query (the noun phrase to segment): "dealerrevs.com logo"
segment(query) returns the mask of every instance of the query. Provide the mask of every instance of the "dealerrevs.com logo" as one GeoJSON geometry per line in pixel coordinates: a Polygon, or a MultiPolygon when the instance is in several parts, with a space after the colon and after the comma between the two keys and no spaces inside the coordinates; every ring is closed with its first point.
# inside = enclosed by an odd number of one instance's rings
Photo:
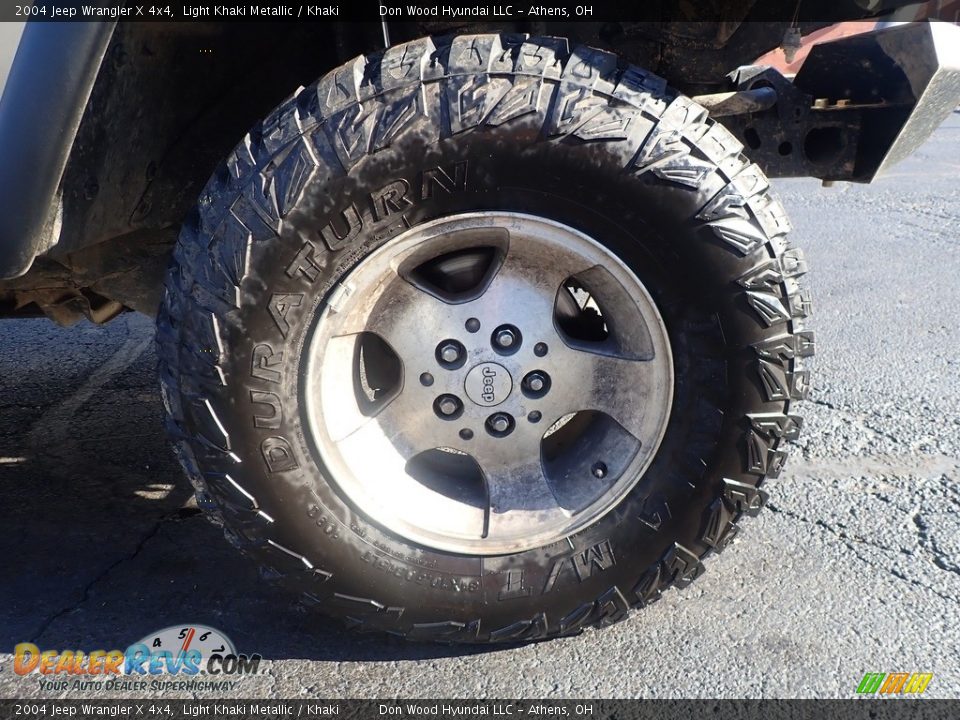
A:
{"type": "Polygon", "coordinates": [[[904,695],[920,695],[925,691],[933,677],[933,673],[912,673],[901,672],[897,673],[866,673],[856,689],[858,695],[879,695],[883,696],[904,695]]]}
{"type": "Polygon", "coordinates": [[[259,654],[238,654],[231,640],[223,633],[208,626],[192,624],[168,627],[151,634],[122,650],[42,650],[33,643],[19,643],[14,650],[14,672],[21,676],[38,675],[41,690],[191,690],[208,689],[231,690],[238,684],[237,676],[257,675],[261,659],[259,654]]]}

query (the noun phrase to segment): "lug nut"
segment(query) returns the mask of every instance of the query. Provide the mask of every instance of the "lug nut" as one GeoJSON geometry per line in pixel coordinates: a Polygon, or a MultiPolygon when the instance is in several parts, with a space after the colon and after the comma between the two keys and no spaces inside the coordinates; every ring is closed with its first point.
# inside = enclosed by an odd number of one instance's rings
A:
{"type": "Polygon", "coordinates": [[[496,413],[490,416],[487,421],[488,430],[493,434],[497,436],[503,436],[509,434],[513,428],[514,424],[512,417],[509,414],[500,412],[502,413],[496,413]]]}
{"type": "Polygon", "coordinates": [[[440,395],[434,402],[434,409],[438,416],[443,419],[455,419],[459,417],[462,412],[462,403],[455,395],[440,395]]]}
{"type": "Polygon", "coordinates": [[[515,337],[513,332],[508,329],[505,329],[498,332],[496,338],[496,343],[503,348],[509,348],[515,343],[515,337]]]}
{"type": "Polygon", "coordinates": [[[448,363],[453,363],[457,361],[460,355],[459,350],[453,343],[447,343],[442,346],[440,350],[440,355],[443,360],[448,363]]]}
{"type": "Polygon", "coordinates": [[[466,357],[466,351],[463,345],[457,341],[452,339],[448,339],[440,342],[436,347],[435,354],[437,361],[444,367],[449,370],[457,369],[464,364],[466,357]]]}
{"type": "Polygon", "coordinates": [[[492,332],[491,341],[494,349],[503,354],[511,354],[517,351],[520,346],[522,338],[518,329],[511,325],[501,325],[492,332]]]}
{"type": "Polygon", "coordinates": [[[549,376],[543,370],[535,370],[527,374],[522,381],[522,388],[524,392],[528,397],[537,398],[541,397],[549,391],[551,382],[549,376]]]}

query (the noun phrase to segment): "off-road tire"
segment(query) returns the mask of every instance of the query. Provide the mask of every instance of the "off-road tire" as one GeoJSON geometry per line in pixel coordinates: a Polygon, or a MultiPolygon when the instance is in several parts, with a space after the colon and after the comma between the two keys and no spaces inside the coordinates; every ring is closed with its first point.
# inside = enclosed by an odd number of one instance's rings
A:
{"type": "Polygon", "coordinates": [[[662,80],[603,51],[582,47],[570,50],[565,39],[491,34],[419,40],[351,61],[291,97],[245,137],[209,181],[179,237],[158,322],[159,370],[170,432],[201,507],[221,522],[229,540],[323,611],[359,628],[385,631],[413,639],[485,643],[561,636],[624,619],[631,607],[653,603],[668,586],[684,587],[703,572],[703,558],[726,547],[737,533],[739,517],[756,513],[765,502],[764,481],[778,475],[801,423],[791,407],[808,392],[808,374],[800,365],[814,345],[804,326],[810,305],[798,282],[806,263],[787,243],[788,219],[759,168],[741,155],[742,145],[700,106],[670,90],[662,80]],[[657,456],[627,498],[593,525],[560,543],[503,557],[472,557],[415,546],[371,523],[338,494],[305,436],[298,391],[304,335],[349,268],[409,227],[453,213],[486,209],[508,210],[549,217],[597,238],[627,262],[652,294],[669,332],[675,375],[672,414],[657,456]]]}

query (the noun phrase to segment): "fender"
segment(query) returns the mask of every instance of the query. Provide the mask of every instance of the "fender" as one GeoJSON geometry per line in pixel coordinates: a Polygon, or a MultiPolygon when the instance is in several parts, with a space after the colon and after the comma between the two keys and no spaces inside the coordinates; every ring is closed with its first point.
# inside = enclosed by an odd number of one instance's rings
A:
{"type": "Polygon", "coordinates": [[[35,256],[55,242],[57,233],[60,182],[85,108],[115,26],[113,22],[27,22],[0,100],[0,209],[0,278],[18,277],[28,270],[35,256]]]}

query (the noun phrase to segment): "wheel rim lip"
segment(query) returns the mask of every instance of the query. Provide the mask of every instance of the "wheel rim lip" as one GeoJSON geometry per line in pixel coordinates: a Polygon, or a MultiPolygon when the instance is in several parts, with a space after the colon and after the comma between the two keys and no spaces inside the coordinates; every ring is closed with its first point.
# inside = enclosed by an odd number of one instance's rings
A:
{"type": "MultiPolygon", "coordinates": [[[[559,542],[595,523],[615,508],[640,481],[656,455],[671,415],[674,380],[672,352],[665,324],[650,294],[633,272],[611,251],[589,236],[565,224],[539,216],[503,211],[484,211],[458,214],[433,220],[406,231],[362,260],[340,280],[340,285],[350,284],[364,270],[388,269],[396,273],[399,258],[418,252],[448,235],[464,230],[509,227],[527,240],[532,230],[557,234],[589,251],[621,282],[626,282],[654,341],[663,390],[657,400],[658,423],[654,435],[643,440],[642,450],[631,460],[619,480],[584,510],[577,511],[564,526],[531,527],[529,533],[496,539],[468,536],[430,528],[388,508],[374,496],[364,479],[356,475],[328,429],[329,413],[324,410],[322,379],[330,341],[338,337],[335,316],[346,309],[342,306],[335,312],[329,304],[324,305],[305,342],[306,359],[301,377],[306,422],[312,444],[328,474],[328,479],[367,519],[407,541],[435,550],[485,556],[519,552],[559,542]]],[[[430,364],[414,362],[415,371],[404,371],[406,383],[426,369],[435,376],[441,371],[430,364]]],[[[513,374],[512,394],[520,394],[521,375],[513,374]]],[[[501,410],[502,401],[479,408],[491,414],[501,410]]],[[[475,405],[462,383],[463,405],[475,405]]],[[[463,368],[464,376],[477,367],[477,363],[468,361],[463,368]]],[[[498,364],[504,359],[493,353],[486,361],[498,364]]],[[[537,339],[524,337],[523,342],[533,349],[537,339]]],[[[544,432],[551,424],[545,414],[540,427],[544,432]]],[[[515,417],[517,424],[528,422],[524,413],[515,417]]],[[[367,289],[362,286],[353,288],[352,297],[367,289]]],[[[476,336],[490,335],[491,324],[476,336]]],[[[473,427],[473,434],[482,434],[483,427],[473,427]]],[[[396,275],[394,282],[408,282],[396,275]]],[[[401,357],[405,368],[411,360],[401,357]]]]}

